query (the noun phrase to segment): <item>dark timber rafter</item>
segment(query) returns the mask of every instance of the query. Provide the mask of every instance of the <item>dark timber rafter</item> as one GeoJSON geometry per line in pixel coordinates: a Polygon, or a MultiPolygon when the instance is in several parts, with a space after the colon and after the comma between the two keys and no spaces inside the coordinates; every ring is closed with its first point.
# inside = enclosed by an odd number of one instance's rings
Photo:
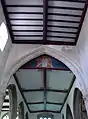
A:
{"type": "MultiPolygon", "coordinates": [[[[61,90],[53,89],[46,88],[46,92],[47,91],[51,92],[49,91],[53,92],[62,93],[67,93],[68,91],[68,89],[61,90]]],[[[22,89],[22,93],[23,91],[24,93],[27,92],[31,92],[40,91],[44,91],[44,88],[40,88],[42,89],[22,89]]]]}
{"type": "Polygon", "coordinates": [[[43,39],[44,43],[46,43],[47,31],[47,25],[48,13],[48,0],[43,0],[43,39]]]}
{"type": "Polygon", "coordinates": [[[44,72],[43,76],[44,74],[43,78],[44,90],[44,110],[46,110],[46,99],[47,101],[46,97],[47,98],[46,85],[46,70],[45,68],[43,74],[44,72]]]}

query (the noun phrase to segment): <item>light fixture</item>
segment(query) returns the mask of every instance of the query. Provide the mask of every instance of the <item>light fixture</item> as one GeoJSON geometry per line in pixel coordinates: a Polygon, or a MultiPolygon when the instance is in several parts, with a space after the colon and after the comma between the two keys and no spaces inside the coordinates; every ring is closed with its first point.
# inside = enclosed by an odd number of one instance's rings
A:
{"type": "Polygon", "coordinates": [[[45,116],[44,119],[47,119],[45,116]]]}
{"type": "Polygon", "coordinates": [[[51,117],[48,117],[48,119],[51,119],[51,117]]]}
{"type": "Polygon", "coordinates": [[[7,42],[8,38],[8,34],[6,26],[4,22],[2,22],[0,26],[0,50],[3,51],[7,42]]]}

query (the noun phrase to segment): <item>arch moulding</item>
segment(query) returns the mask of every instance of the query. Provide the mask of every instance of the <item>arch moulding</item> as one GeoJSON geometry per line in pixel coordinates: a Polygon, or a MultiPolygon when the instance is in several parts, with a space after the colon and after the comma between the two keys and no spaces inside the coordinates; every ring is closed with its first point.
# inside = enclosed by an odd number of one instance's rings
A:
{"type": "Polygon", "coordinates": [[[83,95],[85,91],[86,93],[86,87],[84,79],[83,74],[80,67],[79,66],[75,61],[74,63],[74,59],[73,59],[68,55],[70,54],[65,53],[60,50],[60,51],[54,48],[46,46],[41,46],[37,48],[24,54],[21,58],[20,56],[20,59],[17,60],[16,58],[16,62],[13,62],[15,63],[11,65],[9,69],[11,70],[7,71],[6,70],[5,68],[5,76],[2,81],[2,85],[4,85],[4,89],[6,87],[8,82],[10,78],[22,65],[31,60],[41,55],[46,54],[51,56],[57,59],[58,60],[59,60],[65,64],[70,70],[71,68],[71,70],[75,75],[77,80],[76,80],[79,84],[77,85],[78,87],[83,93],[83,95]]]}
{"type": "Polygon", "coordinates": [[[77,78],[77,80],[80,80],[80,84],[82,82],[83,87],[84,85],[83,89],[85,86],[85,82],[84,81],[83,74],[80,67],[79,66],[75,61],[74,63],[74,59],[72,59],[69,55],[69,54],[63,52],[55,49],[51,47],[45,46],[41,46],[37,48],[36,49],[31,51],[30,53],[30,51],[26,54],[25,52],[24,56],[20,57],[20,59],[16,60],[17,61],[13,64],[12,65],[10,68],[9,73],[8,71],[6,72],[9,77],[15,73],[22,65],[35,58],[41,55],[46,54],[51,56],[57,59],[58,60],[59,60],[65,64],[74,74],[77,78]]]}

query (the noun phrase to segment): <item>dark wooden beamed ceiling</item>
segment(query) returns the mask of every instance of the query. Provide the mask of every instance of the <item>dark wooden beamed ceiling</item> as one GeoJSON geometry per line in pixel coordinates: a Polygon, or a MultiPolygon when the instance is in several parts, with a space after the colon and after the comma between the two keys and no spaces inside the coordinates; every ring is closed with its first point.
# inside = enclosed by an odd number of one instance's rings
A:
{"type": "Polygon", "coordinates": [[[2,5],[3,9],[6,19],[7,24],[10,34],[11,38],[13,43],[16,43],[21,44],[19,43],[26,44],[45,44],[64,45],[76,45],[81,29],[82,25],[85,15],[87,8],[87,0],[35,0],[25,0],[25,3],[24,0],[19,0],[19,2],[16,0],[1,0],[2,5]]]}
{"type": "Polygon", "coordinates": [[[60,113],[65,103],[71,89],[75,80],[75,76],[74,75],[69,68],[67,68],[64,64],[57,60],[47,55],[43,55],[41,56],[36,58],[31,61],[28,62],[19,69],[14,75],[15,80],[26,104],[30,113],[47,112],[56,113],[60,113]]]}

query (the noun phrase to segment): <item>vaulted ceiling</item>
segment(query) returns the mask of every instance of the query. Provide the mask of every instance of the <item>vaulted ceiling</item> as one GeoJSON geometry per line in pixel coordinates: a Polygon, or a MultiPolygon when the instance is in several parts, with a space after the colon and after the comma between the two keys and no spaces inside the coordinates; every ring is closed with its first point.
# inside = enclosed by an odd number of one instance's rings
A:
{"type": "Polygon", "coordinates": [[[82,25],[87,8],[87,0],[1,0],[2,5],[4,13],[6,18],[7,24],[11,37],[13,43],[20,43],[39,44],[46,44],[65,45],[76,45],[79,35],[82,25]]]}
{"type": "Polygon", "coordinates": [[[61,62],[55,59],[54,58],[47,55],[43,55],[43,56],[38,57],[30,61],[21,67],[14,75],[14,77],[16,81],[20,91],[28,108],[31,113],[45,112],[60,113],[65,103],[71,89],[75,80],[75,76],[74,75],[69,68],[68,68],[61,62]]]}

